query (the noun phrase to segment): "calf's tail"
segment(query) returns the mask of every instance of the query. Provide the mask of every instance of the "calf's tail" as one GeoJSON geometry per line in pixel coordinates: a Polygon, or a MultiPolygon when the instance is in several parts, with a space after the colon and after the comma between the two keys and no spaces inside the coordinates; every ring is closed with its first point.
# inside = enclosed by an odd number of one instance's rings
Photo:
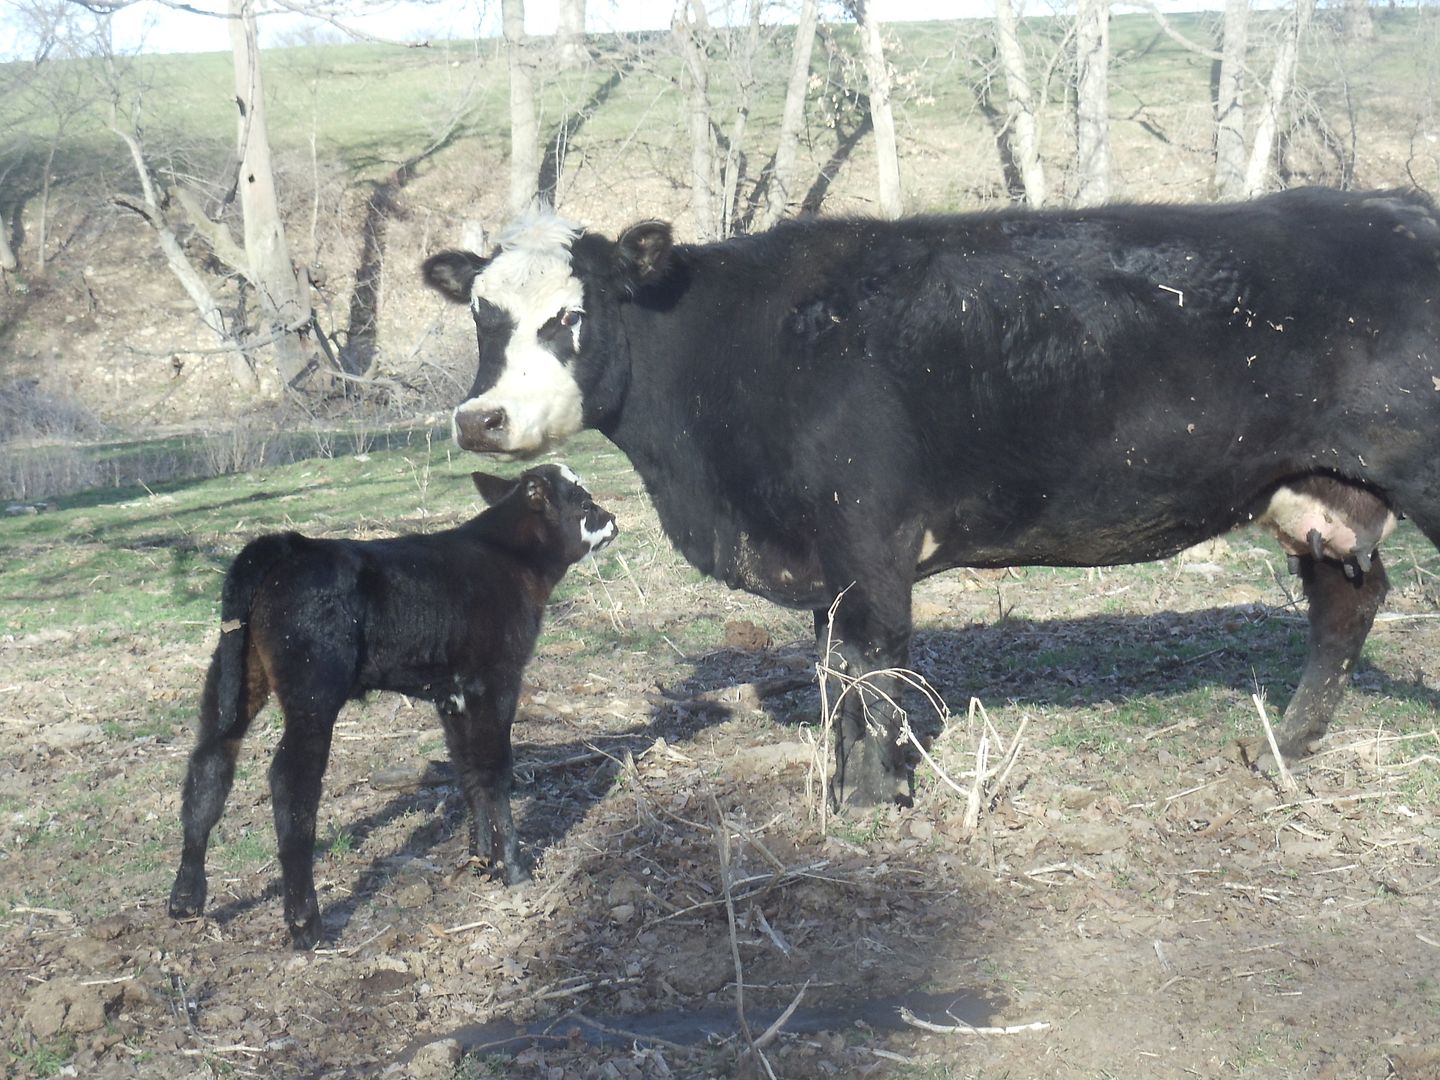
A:
{"type": "Polygon", "coordinates": [[[242,735],[251,718],[242,707],[247,678],[246,655],[250,639],[250,621],[255,598],[268,570],[294,550],[297,533],[267,534],[247,544],[231,565],[224,582],[221,600],[221,635],[212,662],[211,683],[214,695],[213,700],[215,735],[222,739],[242,735]]]}

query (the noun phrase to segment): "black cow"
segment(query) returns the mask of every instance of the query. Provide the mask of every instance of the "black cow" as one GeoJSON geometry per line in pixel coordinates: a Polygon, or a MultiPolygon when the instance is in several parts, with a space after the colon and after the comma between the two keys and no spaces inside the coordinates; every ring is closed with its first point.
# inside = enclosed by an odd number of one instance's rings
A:
{"type": "MultiPolygon", "coordinates": [[[[677,245],[664,222],[639,222],[613,241],[541,213],[512,225],[489,257],[449,250],[426,260],[429,285],[472,310],[480,344],[477,380],[453,418],[463,448],[528,457],[585,427],[599,429],[630,457],[652,496],[665,531],[693,566],[731,585],[822,616],[836,596],[841,659],[853,676],[907,664],[913,581],[954,566],[1113,565],[1161,558],[1257,518],[1284,534],[1310,601],[1310,655],[1279,732],[1283,754],[1300,755],[1325,729],[1387,587],[1381,562],[1358,574],[1390,511],[1405,511],[1431,540],[1440,544],[1440,229],[1434,204],[1416,193],[1301,189],[1232,205],[1136,205],[877,220],[807,219],[716,244],[677,245]],[[1343,527],[1290,533],[1332,511],[1343,527]]],[[[832,797],[907,801],[907,770],[894,710],[872,695],[868,726],[859,701],[841,719],[832,797]]],[[[882,677],[875,688],[895,696],[896,682],[882,677]]]]}
{"type": "Polygon", "coordinates": [[[435,703],[470,812],[470,852],[503,864],[507,884],[526,879],[511,814],[512,758],[510,735],[524,670],[538,635],[547,598],[570,566],[616,536],[614,517],[595,505],[572,471],[545,464],[511,481],[477,472],[472,479],[490,507],[465,524],[442,532],[369,541],[308,538],[293,532],[261,536],[242,549],[226,576],[222,597],[222,633],[209,668],[202,698],[197,743],[191,755],[183,793],[184,847],[168,907],[172,917],[198,916],[207,898],[204,864],[208,840],[231,788],[241,739],[273,690],[284,714],[285,728],[269,772],[283,883],[285,917],[295,948],[313,948],[321,929],[312,869],[316,814],[335,721],[343,704],[373,690],[397,691],[435,703]]]}

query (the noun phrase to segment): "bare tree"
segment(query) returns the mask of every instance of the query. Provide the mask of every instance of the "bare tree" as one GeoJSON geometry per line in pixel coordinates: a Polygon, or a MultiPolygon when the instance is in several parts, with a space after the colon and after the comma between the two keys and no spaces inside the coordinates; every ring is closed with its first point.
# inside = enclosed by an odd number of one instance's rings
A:
{"type": "Polygon", "coordinates": [[[1076,95],[1075,102],[1077,170],[1075,200],[1082,205],[1102,203],[1110,195],[1110,149],[1108,116],[1109,16],[1109,0],[1076,0],[1076,95]]]}
{"type": "Polygon", "coordinates": [[[1271,175],[1277,133],[1282,111],[1292,90],[1301,43],[1308,30],[1314,10],[1314,0],[1295,0],[1294,7],[1287,16],[1275,54],[1260,111],[1243,180],[1245,195],[1252,196],[1265,191],[1271,175]]]}
{"type": "Polygon", "coordinates": [[[687,112],[691,146],[691,216],[697,240],[713,239],[717,234],[714,207],[714,169],[715,151],[711,125],[711,106],[709,94],[709,72],[706,43],[710,35],[702,4],[678,0],[672,23],[672,33],[684,65],[687,89],[687,112]]]}
{"type": "Polygon", "coordinates": [[[509,76],[510,132],[510,193],[509,202],[512,213],[518,213],[531,204],[538,192],[541,155],[535,76],[525,38],[524,0],[502,0],[502,19],[509,76]]]}
{"type": "Polygon", "coordinates": [[[1245,194],[1244,178],[1247,149],[1245,132],[1244,93],[1249,12],[1249,0],[1226,0],[1222,25],[1221,54],[1215,88],[1215,157],[1214,190],[1223,198],[1238,198],[1245,194]]]}
{"type": "Polygon", "coordinates": [[[865,65],[869,90],[870,110],[875,134],[878,172],[878,204],[881,215],[888,218],[898,218],[903,211],[903,200],[896,135],[891,102],[891,84],[880,25],[869,10],[866,0],[846,0],[846,5],[859,29],[862,58],[865,65]]]}
{"type": "Polygon", "coordinates": [[[254,6],[254,0],[229,0],[230,24],[238,123],[238,189],[243,218],[246,270],[273,340],[278,371],[285,386],[295,387],[308,380],[319,390],[327,387],[334,365],[318,343],[307,272],[297,270],[290,254],[274,182],[254,6]]]}
{"type": "Polygon", "coordinates": [[[996,40],[1002,75],[1006,85],[1006,126],[1016,168],[1023,186],[1026,203],[1033,208],[1043,206],[1048,196],[1043,164],[1040,154],[1039,125],[1035,97],[1030,84],[1024,53],[1020,43],[1018,22],[1011,0],[995,0],[996,40]]]}
{"type": "Polygon", "coordinates": [[[740,186],[746,133],[756,81],[755,62],[760,42],[762,0],[748,0],[748,16],[746,29],[733,56],[738,93],[735,115],[727,139],[726,152],[721,178],[721,206],[717,232],[722,237],[730,234],[734,227],[736,202],[740,186]]]}
{"type": "Polygon", "coordinates": [[[796,170],[800,136],[803,125],[818,12],[818,0],[802,0],[792,53],[791,67],[777,139],[775,157],[765,194],[766,203],[760,222],[762,228],[770,227],[800,204],[803,193],[797,181],[796,170]]]}
{"type": "Polygon", "coordinates": [[[560,0],[555,38],[557,59],[562,66],[574,66],[585,62],[589,57],[585,44],[585,0],[560,0]]]}

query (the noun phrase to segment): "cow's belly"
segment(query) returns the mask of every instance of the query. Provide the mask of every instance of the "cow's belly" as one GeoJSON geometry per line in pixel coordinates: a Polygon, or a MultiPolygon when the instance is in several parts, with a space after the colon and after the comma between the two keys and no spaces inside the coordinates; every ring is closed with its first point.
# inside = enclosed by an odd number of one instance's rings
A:
{"type": "Polygon", "coordinates": [[[786,607],[814,610],[827,606],[832,599],[826,587],[818,559],[812,548],[797,552],[753,537],[742,530],[732,539],[717,537],[712,569],[706,571],[730,587],[750,592],[786,607]]]}

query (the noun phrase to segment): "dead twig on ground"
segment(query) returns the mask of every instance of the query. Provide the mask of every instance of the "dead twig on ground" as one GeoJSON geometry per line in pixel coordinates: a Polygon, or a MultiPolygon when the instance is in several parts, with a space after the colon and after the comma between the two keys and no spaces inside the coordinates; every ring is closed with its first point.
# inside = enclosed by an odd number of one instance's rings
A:
{"type": "Polygon", "coordinates": [[[1293,794],[1300,792],[1299,784],[1290,772],[1279,749],[1265,705],[1263,689],[1250,695],[1257,710],[1275,764],[1279,786],[1285,792],[1293,794]]]}
{"type": "Polygon", "coordinates": [[[942,1025],[922,1020],[907,1008],[902,1006],[899,1010],[900,1017],[906,1024],[927,1031],[935,1033],[974,1036],[991,1036],[1012,1035],[1035,1031],[1047,1030],[1051,1025],[1047,1022],[1039,1021],[1026,1024],[997,1027],[977,1027],[960,1021],[953,1025],[942,1025]]]}

